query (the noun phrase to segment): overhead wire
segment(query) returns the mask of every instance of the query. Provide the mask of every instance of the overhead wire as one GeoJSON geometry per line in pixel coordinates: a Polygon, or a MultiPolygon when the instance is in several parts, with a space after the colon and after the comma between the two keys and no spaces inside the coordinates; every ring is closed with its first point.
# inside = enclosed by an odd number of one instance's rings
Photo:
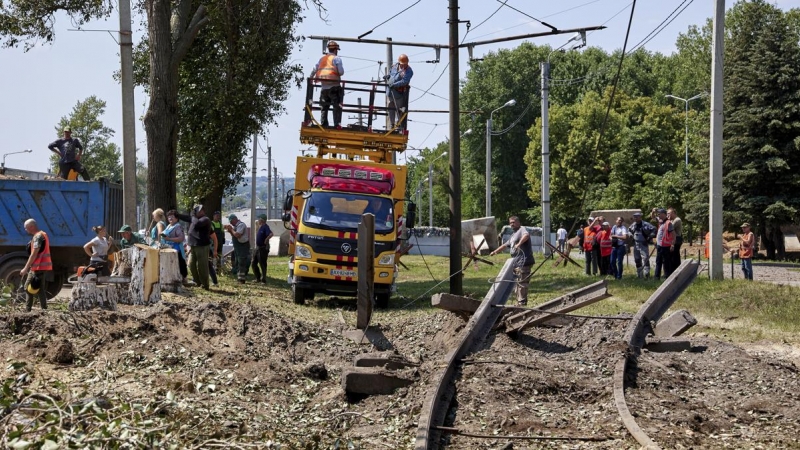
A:
{"type": "MultiPolygon", "coordinates": [[[[550,14],[542,17],[542,19],[553,17],[557,15],[577,9],[591,4],[596,3],[603,0],[591,0],[591,1],[572,7],[550,14]]],[[[530,24],[534,22],[533,20],[525,22],[509,27],[505,28],[481,35],[474,37],[477,39],[488,36],[501,33],[509,30],[530,24]]]]}
{"type": "Polygon", "coordinates": [[[638,48],[642,47],[648,43],[665,29],[687,8],[692,4],[694,0],[685,0],[677,7],[652,31],[643,39],[632,48],[629,53],[636,51],[638,48]],[[683,6],[683,8],[679,11],[677,10],[683,6]]]}
{"type": "Polygon", "coordinates": [[[392,20],[408,10],[419,3],[422,0],[418,0],[412,4],[379,24],[374,27],[368,31],[357,37],[360,39],[372,33],[376,29],[392,20]]]}

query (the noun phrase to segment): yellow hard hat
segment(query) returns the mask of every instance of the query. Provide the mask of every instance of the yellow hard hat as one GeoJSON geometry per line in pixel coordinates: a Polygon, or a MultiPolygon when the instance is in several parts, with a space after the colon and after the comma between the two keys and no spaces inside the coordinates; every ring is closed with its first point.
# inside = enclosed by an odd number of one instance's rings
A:
{"type": "Polygon", "coordinates": [[[35,275],[31,280],[26,289],[29,294],[34,295],[39,293],[41,286],[41,278],[37,275],[35,275]]]}

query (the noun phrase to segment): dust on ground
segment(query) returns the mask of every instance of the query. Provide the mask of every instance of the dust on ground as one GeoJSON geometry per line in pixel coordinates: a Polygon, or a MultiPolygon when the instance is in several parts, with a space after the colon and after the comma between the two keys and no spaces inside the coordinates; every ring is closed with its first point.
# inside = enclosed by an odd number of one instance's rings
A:
{"type": "MultiPolygon", "coordinates": [[[[15,401],[1,407],[0,425],[5,436],[21,427],[30,439],[54,427],[87,432],[83,446],[106,446],[122,435],[120,429],[153,447],[202,448],[250,445],[260,448],[413,448],[419,415],[427,393],[466,322],[447,311],[428,314],[383,314],[370,326],[387,338],[372,345],[359,345],[341,335],[354,326],[343,324],[335,310],[327,323],[305,323],[261,305],[174,296],[153,307],[121,306],[119,311],[10,313],[0,317],[0,349],[6,358],[2,379],[15,401]],[[340,378],[343,368],[352,365],[356,354],[390,351],[418,364],[416,383],[385,396],[353,397],[344,394],[340,378]],[[51,414],[56,424],[45,426],[43,409],[80,410],[84,421],[73,423],[51,414]],[[113,430],[90,421],[88,407],[120,422],[113,430]]],[[[627,321],[579,319],[558,327],[528,329],[514,340],[498,330],[463,367],[446,425],[490,438],[444,437],[448,448],[471,449],[518,448],[639,448],[624,428],[615,409],[611,384],[614,363],[624,350],[620,340],[627,321]],[[603,438],[601,442],[511,440],[503,436],[541,435],[603,438]]],[[[627,394],[629,407],[641,426],[662,448],[800,448],[800,398],[797,366],[787,360],[703,338],[693,338],[694,351],[672,354],[643,352],[627,394]]]]}

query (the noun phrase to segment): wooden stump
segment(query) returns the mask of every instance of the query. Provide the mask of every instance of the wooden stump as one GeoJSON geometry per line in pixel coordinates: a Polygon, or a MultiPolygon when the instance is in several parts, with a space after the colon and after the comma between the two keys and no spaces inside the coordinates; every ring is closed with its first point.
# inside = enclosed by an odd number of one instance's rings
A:
{"type": "Polygon", "coordinates": [[[132,248],[126,248],[115,253],[114,267],[111,276],[119,276],[130,277],[132,273],[132,266],[131,262],[132,248]]]}
{"type": "Polygon", "coordinates": [[[159,281],[162,292],[177,292],[182,285],[183,279],[179,267],[179,256],[177,250],[173,249],[163,249],[159,251],[159,281]]]}
{"type": "Polygon", "coordinates": [[[129,295],[126,301],[134,305],[150,305],[160,301],[161,291],[159,283],[159,250],[142,244],[136,244],[131,250],[131,264],[132,268],[131,281],[129,285],[129,295]]]}

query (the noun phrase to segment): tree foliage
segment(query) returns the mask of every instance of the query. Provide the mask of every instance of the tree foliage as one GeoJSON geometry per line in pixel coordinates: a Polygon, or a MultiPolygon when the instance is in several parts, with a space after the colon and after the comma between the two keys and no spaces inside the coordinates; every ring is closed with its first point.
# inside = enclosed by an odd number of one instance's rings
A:
{"type": "Polygon", "coordinates": [[[23,43],[26,51],[40,43],[51,43],[55,38],[53,27],[56,21],[54,16],[59,12],[65,12],[74,26],[79,27],[90,20],[106,18],[111,14],[113,8],[111,1],[97,0],[60,1],[56,0],[15,0],[8,2],[0,1],[0,41],[3,47],[15,47],[23,43]]]}
{"type": "Polygon", "coordinates": [[[800,187],[800,69],[797,63],[800,59],[800,34],[783,12],[776,7],[762,0],[738,2],[729,12],[730,47],[725,65],[726,85],[724,99],[726,107],[724,158],[725,211],[745,213],[758,231],[770,258],[783,254],[783,236],[779,227],[796,219],[800,203],[797,193],[800,187]]]}
{"type": "MultiPolygon", "coordinates": [[[[114,130],[104,125],[100,118],[105,112],[106,102],[94,96],[92,96],[83,101],[78,101],[68,116],[63,116],[55,127],[55,135],[59,138],[63,137],[63,129],[69,125],[72,129],[72,136],[79,139],[84,147],[81,162],[94,179],[104,178],[121,183],[122,168],[120,159],[121,155],[120,147],[109,141],[114,136],[114,130]]],[[[51,154],[50,159],[53,170],[57,174],[59,155],[51,154]]]]}
{"type": "Polygon", "coordinates": [[[284,110],[283,102],[287,99],[289,88],[293,83],[299,87],[302,76],[302,67],[288,62],[293,46],[300,39],[294,36],[295,26],[301,19],[302,7],[296,0],[261,0],[256,2],[238,1],[209,3],[207,13],[209,23],[195,41],[180,70],[179,112],[182,119],[179,126],[178,173],[181,196],[190,199],[201,199],[216,209],[220,207],[223,194],[238,183],[248,165],[249,140],[284,110]]]}

